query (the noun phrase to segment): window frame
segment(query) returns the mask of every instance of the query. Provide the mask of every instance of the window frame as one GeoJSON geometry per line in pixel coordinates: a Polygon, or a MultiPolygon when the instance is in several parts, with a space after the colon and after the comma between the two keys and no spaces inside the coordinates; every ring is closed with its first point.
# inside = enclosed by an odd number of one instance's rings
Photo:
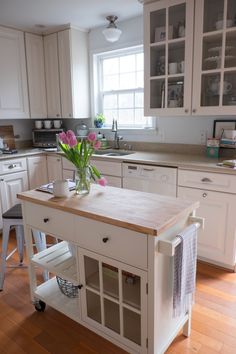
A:
{"type": "MultiPolygon", "coordinates": [[[[103,112],[103,97],[104,93],[111,94],[113,93],[118,94],[124,92],[126,93],[131,92],[133,93],[138,92],[144,92],[144,87],[139,87],[135,89],[121,89],[112,91],[112,90],[107,91],[103,91],[103,72],[102,67],[103,67],[102,63],[104,59],[119,57],[125,55],[143,53],[143,45],[137,45],[129,47],[106,51],[107,52],[94,53],[93,56],[93,100],[94,113],[103,112]]],[[[156,126],[154,118],[150,116],[151,120],[151,125],[145,126],[145,122],[141,127],[140,125],[120,126],[120,130],[130,130],[128,131],[136,130],[140,131],[141,130],[147,131],[148,130],[155,130],[156,126]]],[[[109,129],[112,125],[105,125],[102,129],[109,129]]]]}

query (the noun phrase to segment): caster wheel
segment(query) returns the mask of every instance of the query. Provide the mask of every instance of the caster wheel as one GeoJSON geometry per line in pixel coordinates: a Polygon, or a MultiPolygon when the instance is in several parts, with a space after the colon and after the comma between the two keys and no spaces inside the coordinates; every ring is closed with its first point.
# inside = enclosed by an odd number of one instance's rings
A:
{"type": "Polygon", "coordinates": [[[34,306],[35,306],[35,309],[39,312],[44,312],[46,305],[43,301],[40,300],[36,302],[34,306]]]}

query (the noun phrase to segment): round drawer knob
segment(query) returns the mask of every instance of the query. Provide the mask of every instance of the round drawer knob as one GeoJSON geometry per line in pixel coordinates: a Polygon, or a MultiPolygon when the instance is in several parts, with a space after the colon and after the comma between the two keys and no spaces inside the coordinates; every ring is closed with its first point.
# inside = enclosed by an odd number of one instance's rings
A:
{"type": "Polygon", "coordinates": [[[205,197],[203,198],[207,197],[207,193],[204,192],[202,195],[202,197],[205,197]]]}
{"type": "Polygon", "coordinates": [[[189,109],[185,109],[185,113],[188,113],[189,111],[189,109]]]}
{"type": "Polygon", "coordinates": [[[194,108],[192,112],[195,113],[198,111],[195,109],[194,108]]]}
{"type": "Polygon", "coordinates": [[[108,237],[105,237],[101,240],[105,243],[107,243],[109,239],[108,237]]]}
{"type": "Polygon", "coordinates": [[[83,287],[83,285],[81,283],[79,286],[78,284],[78,289],[82,289],[83,287]]]}
{"type": "Polygon", "coordinates": [[[44,223],[45,223],[49,222],[49,218],[45,218],[43,219],[44,223]]]}

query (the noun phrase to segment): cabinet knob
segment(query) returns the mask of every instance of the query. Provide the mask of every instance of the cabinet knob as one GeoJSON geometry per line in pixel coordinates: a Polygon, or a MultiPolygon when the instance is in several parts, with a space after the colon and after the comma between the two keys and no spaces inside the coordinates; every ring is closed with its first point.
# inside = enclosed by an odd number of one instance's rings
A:
{"type": "Polygon", "coordinates": [[[1,177],[0,182],[3,182],[5,180],[2,178],[1,177]]]}
{"type": "Polygon", "coordinates": [[[202,195],[203,198],[207,197],[207,193],[205,191],[202,195]]]}
{"type": "Polygon", "coordinates": [[[101,240],[105,243],[107,243],[109,239],[108,237],[105,237],[101,240]]]}
{"type": "Polygon", "coordinates": [[[206,178],[202,178],[201,181],[207,183],[212,183],[212,180],[210,178],[204,177],[206,178]]]}
{"type": "Polygon", "coordinates": [[[193,109],[192,112],[195,113],[198,111],[195,109],[193,109]]]}
{"type": "Polygon", "coordinates": [[[49,218],[45,218],[43,219],[44,223],[45,223],[49,222],[49,218]]]}
{"type": "Polygon", "coordinates": [[[189,109],[185,109],[185,113],[188,113],[189,111],[189,109]]]}
{"type": "Polygon", "coordinates": [[[58,157],[57,161],[60,162],[61,161],[58,157]]]}
{"type": "Polygon", "coordinates": [[[82,289],[83,287],[83,285],[81,283],[79,286],[78,284],[78,289],[82,289]]]}
{"type": "Polygon", "coordinates": [[[56,117],[60,117],[60,116],[59,112],[57,115],[56,113],[56,117]]]}
{"type": "Polygon", "coordinates": [[[69,113],[69,117],[72,117],[72,115],[73,114],[69,113]]]}

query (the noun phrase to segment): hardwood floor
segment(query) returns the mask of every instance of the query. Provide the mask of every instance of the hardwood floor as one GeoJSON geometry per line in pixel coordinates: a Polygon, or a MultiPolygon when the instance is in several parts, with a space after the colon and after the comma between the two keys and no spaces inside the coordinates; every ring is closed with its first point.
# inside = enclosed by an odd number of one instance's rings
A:
{"type": "MultiPolygon", "coordinates": [[[[44,313],[36,312],[30,301],[27,268],[18,269],[8,268],[4,286],[4,291],[0,293],[0,354],[44,354],[48,353],[59,354],[125,354],[125,352],[78,324],[48,306],[44,313]]],[[[171,354],[186,354],[190,353],[207,354],[236,354],[236,274],[232,273],[203,264],[198,264],[197,288],[193,310],[192,333],[189,339],[179,334],[166,353],[171,354]]],[[[10,248],[13,248],[15,239],[12,234],[10,248]]],[[[13,263],[17,258],[16,256],[7,263],[13,263]]]]}

